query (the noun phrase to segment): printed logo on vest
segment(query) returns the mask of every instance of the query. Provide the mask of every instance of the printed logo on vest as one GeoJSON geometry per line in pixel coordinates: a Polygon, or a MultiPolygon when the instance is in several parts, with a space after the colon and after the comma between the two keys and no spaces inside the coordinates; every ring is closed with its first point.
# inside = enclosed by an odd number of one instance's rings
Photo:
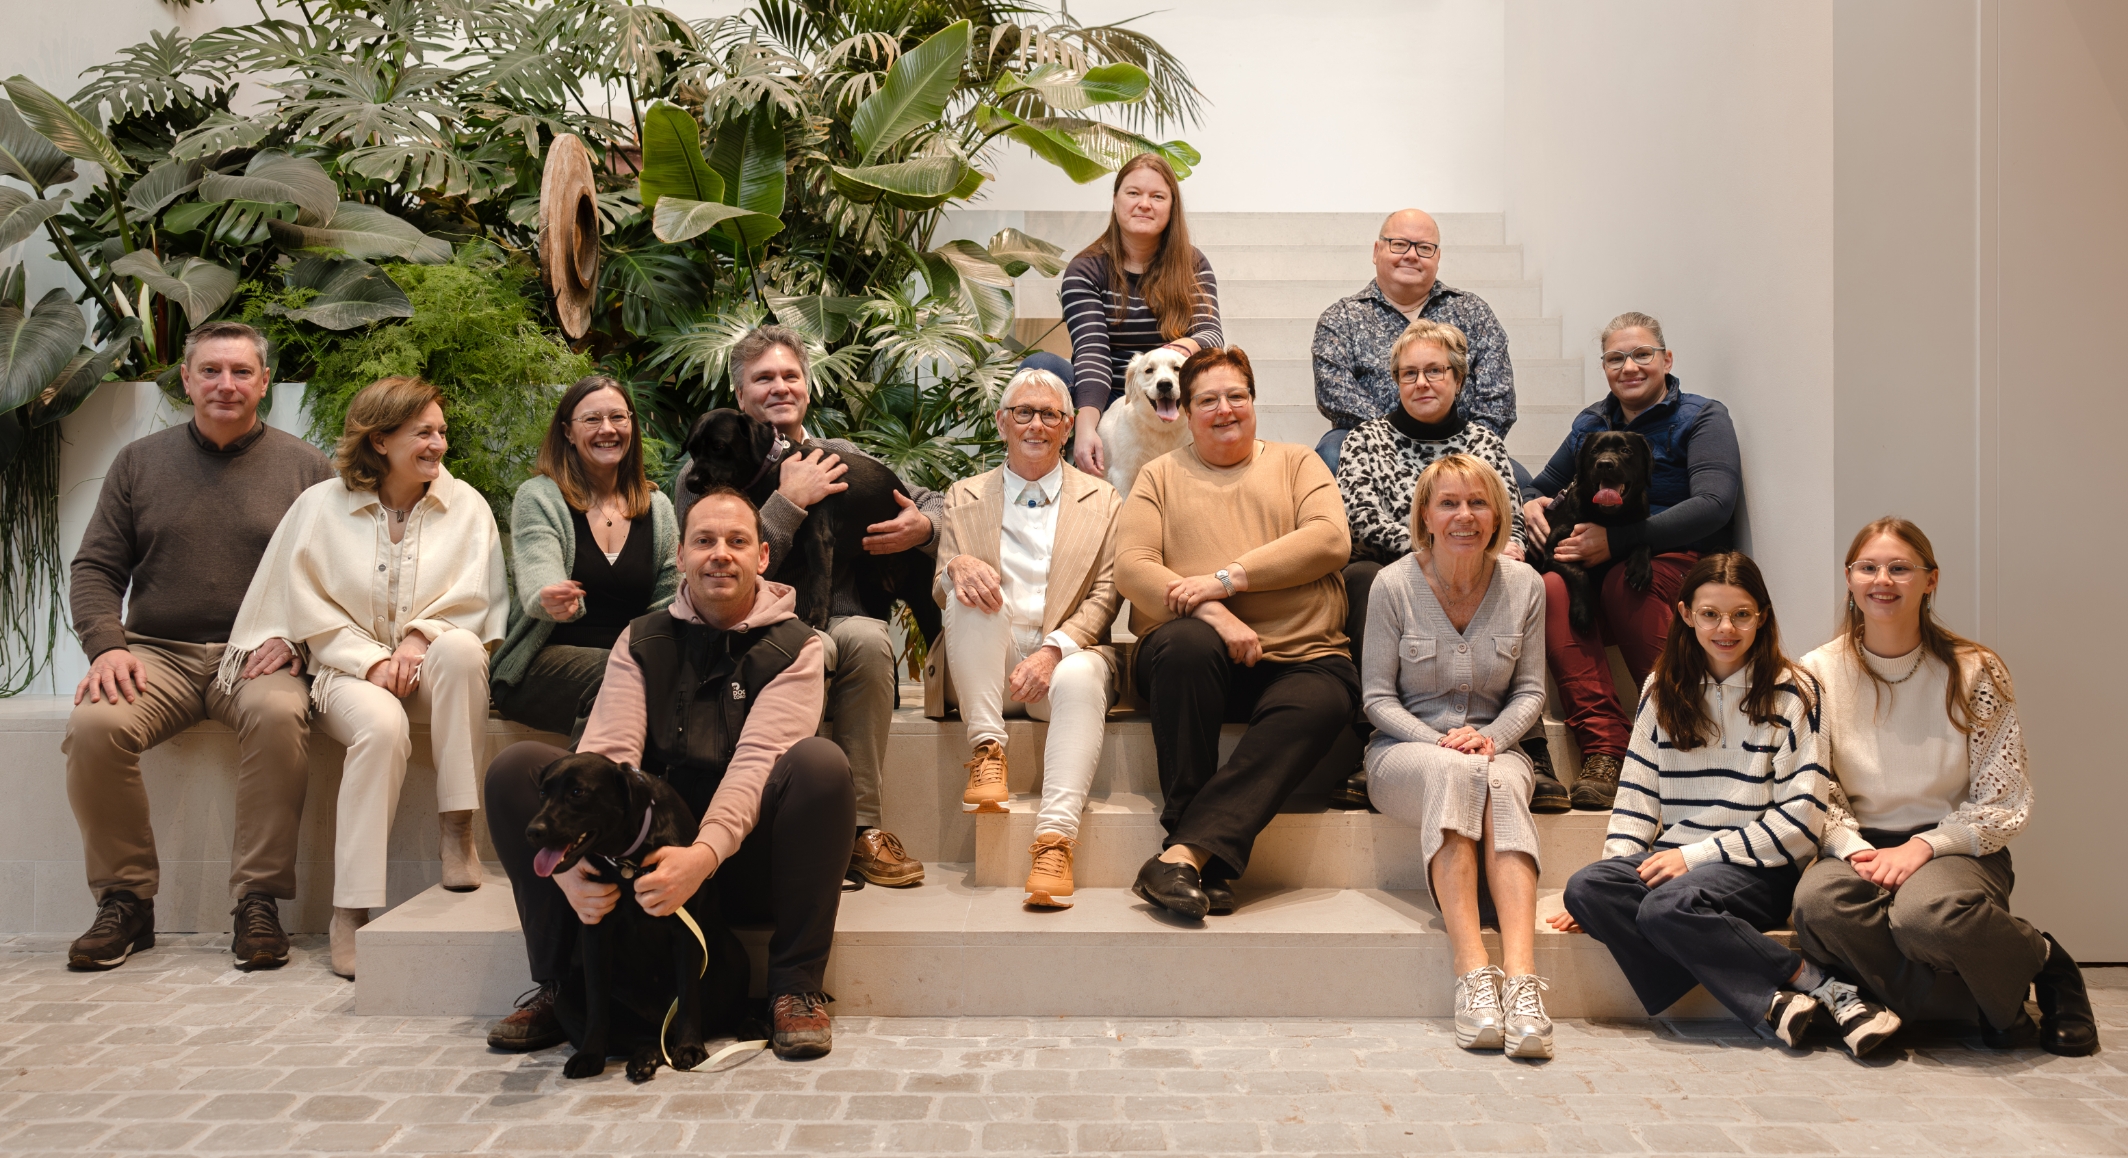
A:
{"type": "Polygon", "coordinates": [[[731,696],[734,701],[742,701],[747,698],[747,694],[743,686],[739,682],[735,682],[730,685],[731,696]]]}

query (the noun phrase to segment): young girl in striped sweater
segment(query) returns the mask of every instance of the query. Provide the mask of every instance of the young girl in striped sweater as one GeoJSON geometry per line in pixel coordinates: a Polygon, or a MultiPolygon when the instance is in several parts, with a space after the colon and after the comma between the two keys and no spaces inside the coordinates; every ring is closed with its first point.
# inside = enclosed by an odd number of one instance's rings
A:
{"type": "Polygon", "coordinates": [[[1576,872],[1565,891],[1566,912],[1550,922],[1561,930],[1584,929],[1609,948],[1649,1015],[1660,1014],[1698,983],[1742,1021],[1796,1047],[1821,1001],[1863,1050],[1896,1029],[1898,1021],[1763,932],[1786,924],[1802,867],[1815,854],[1825,821],[1828,780],[1819,760],[1819,712],[1814,681],[1782,654],[1773,610],[1759,568],[1742,553],[1719,553],[1700,559],[1684,577],[1668,640],[1643,690],[1605,844],[1605,858],[1576,872]]]}

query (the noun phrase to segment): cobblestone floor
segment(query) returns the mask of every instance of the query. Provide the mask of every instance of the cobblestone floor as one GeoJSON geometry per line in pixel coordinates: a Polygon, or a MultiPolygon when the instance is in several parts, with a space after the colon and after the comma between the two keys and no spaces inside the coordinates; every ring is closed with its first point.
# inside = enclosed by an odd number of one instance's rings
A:
{"type": "MultiPolygon", "coordinates": [[[[355,1017],[351,988],[324,971],[322,938],[299,938],[298,960],[278,973],[247,975],[230,969],[222,938],[176,937],[111,974],[68,974],[55,937],[0,940],[0,1153],[849,1153],[1431,1153],[1450,1152],[1893,1154],[2128,1153],[2128,1044],[2089,1060],[1988,1052],[1961,1035],[1910,1033],[1865,1065],[1850,1061],[1830,1038],[1801,1054],[1770,1047],[1732,1023],[1561,1023],[1556,1061],[1526,1064],[1457,1050],[1445,1022],[1388,1020],[838,1019],[835,1052],[814,1063],[783,1063],[762,1052],[707,1074],[670,1074],[633,1088],[617,1072],[579,1083],[560,1078],[564,1049],[520,1057],[489,1053],[474,1019],[355,1017]]],[[[2107,1043],[2128,1043],[2128,969],[2094,976],[2107,1043]]]]}

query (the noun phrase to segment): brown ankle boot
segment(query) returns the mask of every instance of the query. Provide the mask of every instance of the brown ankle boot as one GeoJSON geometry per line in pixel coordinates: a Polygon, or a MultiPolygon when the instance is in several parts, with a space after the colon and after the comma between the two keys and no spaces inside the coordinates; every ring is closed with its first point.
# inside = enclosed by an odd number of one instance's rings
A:
{"type": "Polygon", "coordinates": [[[1008,811],[1003,807],[1010,795],[1007,779],[1007,765],[1003,747],[994,741],[986,741],[976,747],[973,754],[964,766],[968,771],[968,780],[963,799],[963,811],[986,812],[1008,811]]]}
{"type": "Polygon", "coordinates": [[[1076,840],[1057,833],[1039,832],[1030,850],[1033,856],[1033,865],[1025,886],[1027,896],[1024,903],[1031,906],[1049,908],[1071,908],[1074,889],[1072,862],[1076,840]]]}
{"type": "Polygon", "coordinates": [[[484,880],[472,829],[472,809],[440,813],[440,833],[442,873],[441,882],[445,889],[456,892],[468,892],[478,889],[484,880]]]}

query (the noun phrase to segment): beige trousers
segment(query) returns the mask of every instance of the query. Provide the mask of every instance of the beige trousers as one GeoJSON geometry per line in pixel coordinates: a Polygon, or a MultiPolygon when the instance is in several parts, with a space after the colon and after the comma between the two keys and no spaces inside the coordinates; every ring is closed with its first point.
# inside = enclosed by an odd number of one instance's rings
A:
{"type": "Polygon", "coordinates": [[[433,641],[425,657],[416,690],[404,700],[365,680],[334,671],[318,676],[318,727],[347,748],[336,818],[333,905],[338,908],[371,908],[387,904],[387,844],[412,748],[410,723],[428,723],[439,813],[479,808],[478,778],[488,713],[487,652],[473,632],[455,628],[433,641]]]}
{"type": "Polygon", "coordinates": [[[131,703],[81,702],[71,710],[63,743],[68,795],[83,839],[87,881],[98,901],[116,889],[147,899],[159,890],[159,866],[141,769],[141,754],[206,718],[220,722],[236,733],[239,747],[230,876],[232,897],[260,891],[284,900],[295,897],[298,834],[308,778],[309,697],[306,681],[283,670],[240,683],[232,695],[213,686],[226,645],[165,641],[128,633],[128,648],[145,668],[146,689],[131,703]]]}
{"type": "Polygon", "coordinates": [[[1112,699],[1109,666],[1100,653],[1083,649],[1060,661],[1052,675],[1049,695],[1031,703],[1007,702],[1006,689],[1012,669],[1044,643],[1038,628],[1016,629],[1004,612],[985,612],[962,603],[957,595],[949,595],[943,610],[944,636],[956,694],[971,749],[986,741],[1006,743],[1004,716],[1010,713],[1048,722],[1043,764],[1042,795],[1035,831],[1075,838],[1105,738],[1105,718],[1112,699]]]}

